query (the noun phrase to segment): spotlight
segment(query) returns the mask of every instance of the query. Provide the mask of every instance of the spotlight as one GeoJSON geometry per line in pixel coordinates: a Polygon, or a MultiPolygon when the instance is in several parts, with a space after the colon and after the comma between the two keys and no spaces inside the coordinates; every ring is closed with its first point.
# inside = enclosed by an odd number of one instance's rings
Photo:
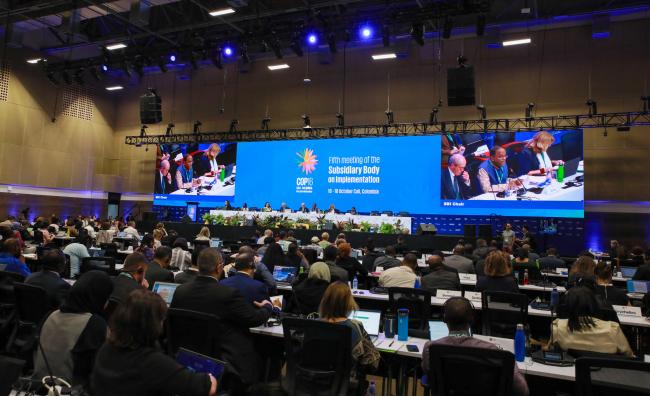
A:
{"type": "Polygon", "coordinates": [[[392,110],[386,110],[385,113],[387,120],[387,124],[390,125],[394,123],[394,114],[392,110]]]}
{"type": "Polygon", "coordinates": [[[336,114],[337,122],[337,126],[340,127],[344,127],[345,124],[344,119],[344,114],[340,112],[336,114]]]}
{"type": "Polygon", "coordinates": [[[298,35],[294,35],[290,44],[290,48],[298,57],[302,57],[303,56],[303,52],[300,41],[298,35]]]}
{"type": "Polygon", "coordinates": [[[481,120],[485,120],[487,117],[487,110],[485,106],[481,104],[477,105],[476,107],[478,111],[479,109],[481,120]]]}
{"type": "Polygon", "coordinates": [[[525,117],[527,120],[531,120],[533,117],[533,110],[535,106],[536,105],[532,102],[529,102],[525,110],[525,117]]]}
{"type": "Polygon", "coordinates": [[[431,112],[429,116],[429,124],[433,125],[438,123],[437,114],[438,116],[439,109],[438,107],[434,107],[431,112]]]}
{"type": "Polygon", "coordinates": [[[268,131],[269,129],[269,124],[271,120],[271,118],[267,116],[268,117],[263,118],[261,122],[261,129],[264,130],[268,131]]]}
{"type": "Polygon", "coordinates": [[[368,40],[373,38],[374,31],[373,30],[371,26],[367,25],[362,25],[359,31],[359,35],[362,40],[368,40]]]}
{"type": "Polygon", "coordinates": [[[589,117],[592,117],[594,115],[598,114],[597,107],[597,102],[592,99],[588,99],[586,103],[585,103],[589,108],[589,114],[588,112],[589,117]]]}
{"type": "Polygon", "coordinates": [[[485,32],[486,20],[486,16],[482,14],[477,16],[476,25],[476,34],[479,38],[483,36],[485,32]]]}
{"type": "Polygon", "coordinates": [[[78,84],[82,86],[85,85],[85,82],[83,77],[84,69],[82,68],[75,71],[74,76],[74,81],[78,84]]]}
{"type": "Polygon", "coordinates": [[[457,63],[459,68],[463,68],[467,67],[467,63],[468,59],[461,54],[457,58],[457,63]]]}
{"type": "Polygon", "coordinates": [[[411,32],[411,36],[416,43],[421,46],[425,45],[424,44],[424,27],[422,23],[415,23],[412,25],[411,32]]]}
{"type": "Polygon", "coordinates": [[[233,50],[231,46],[225,46],[223,49],[223,54],[228,57],[232,56],[234,51],[233,50]]]}
{"type": "Polygon", "coordinates": [[[382,42],[384,47],[389,47],[390,45],[390,28],[388,25],[384,25],[382,28],[382,42]]]}
{"type": "Polygon", "coordinates": [[[60,82],[56,77],[55,73],[51,71],[48,71],[46,75],[48,79],[53,85],[57,86],[61,83],[60,82]]]}
{"type": "Polygon", "coordinates": [[[230,123],[229,130],[230,133],[236,132],[237,128],[237,126],[239,123],[238,119],[232,119],[230,123]]]}
{"type": "Polygon", "coordinates": [[[169,61],[171,62],[175,62],[176,60],[176,56],[173,54],[169,56],[169,61]]]}
{"type": "Polygon", "coordinates": [[[306,129],[310,129],[311,127],[311,121],[309,115],[304,114],[304,115],[301,116],[302,119],[304,124],[303,128],[306,129]]]}
{"type": "Polygon", "coordinates": [[[176,125],[172,123],[168,123],[165,134],[165,136],[169,136],[173,135],[173,129],[175,126],[176,125]]]}
{"type": "Polygon", "coordinates": [[[318,35],[315,33],[310,33],[309,35],[308,33],[307,40],[308,44],[313,45],[317,45],[318,43],[318,35]]]}
{"type": "Polygon", "coordinates": [[[449,39],[451,35],[451,32],[453,28],[453,21],[451,17],[446,17],[443,24],[443,28],[442,37],[445,39],[449,39]]]}
{"type": "Polygon", "coordinates": [[[222,58],[222,52],[221,50],[217,50],[212,53],[211,57],[211,61],[215,67],[219,69],[223,69],[222,58]]]}
{"type": "Polygon", "coordinates": [[[103,72],[105,73],[108,72],[109,69],[107,65],[106,64],[104,64],[102,65],[101,66],[102,73],[103,72]]]}
{"type": "Polygon", "coordinates": [[[328,44],[330,52],[331,53],[336,53],[337,51],[336,35],[332,32],[328,34],[327,39],[328,44]]]}
{"type": "Polygon", "coordinates": [[[643,102],[643,112],[646,113],[650,111],[650,96],[647,96],[645,95],[640,97],[643,102]]]}
{"type": "Polygon", "coordinates": [[[193,132],[195,135],[200,133],[200,126],[202,125],[201,121],[198,121],[197,119],[193,125],[193,132]]]}

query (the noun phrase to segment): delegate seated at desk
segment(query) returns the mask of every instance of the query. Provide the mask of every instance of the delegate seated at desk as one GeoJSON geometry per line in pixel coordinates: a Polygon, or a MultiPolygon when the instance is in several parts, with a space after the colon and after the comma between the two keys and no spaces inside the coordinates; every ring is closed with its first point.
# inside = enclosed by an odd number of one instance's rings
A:
{"type": "Polygon", "coordinates": [[[442,169],[441,180],[442,178],[442,195],[444,200],[463,200],[471,198],[471,184],[469,174],[465,171],[466,161],[465,157],[460,154],[454,154],[449,159],[447,169],[442,169]]]}
{"type": "Polygon", "coordinates": [[[170,171],[170,164],[168,160],[162,160],[160,163],[160,169],[156,172],[155,181],[155,193],[160,194],[169,194],[175,190],[170,171]]]}
{"type": "Polygon", "coordinates": [[[183,164],[177,169],[175,178],[178,189],[186,189],[194,187],[200,184],[200,179],[194,178],[193,163],[193,158],[191,154],[186,154],[183,160],[183,164]]]}
{"type": "Polygon", "coordinates": [[[551,160],[547,152],[547,151],[553,144],[555,140],[553,135],[545,131],[540,131],[533,137],[524,150],[523,150],[519,160],[519,175],[523,175],[536,176],[545,175],[553,169],[553,166],[560,165],[564,163],[562,160],[551,160]]]}
{"type": "Polygon", "coordinates": [[[216,143],[212,143],[204,153],[203,158],[202,156],[197,167],[197,174],[199,174],[208,177],[212,177],[216,176],[218,172],[219,172],[226,167],[217,163],[217,157],[221,152],[220,146],[216,143]]]}
{"type": "Polygon", "coordinates": [[[502,146],[494,146],[490,151],[490,156],[489,160],[485,161],[479,166],[478,177],[480,187],[483,193],[496,192],[500,192],[504,191],[508,188],[512,188],[522,184],[521,182],[515,179],[508,179],[509,172],[506,162],[507,158],[506,151],[502,146]]]}

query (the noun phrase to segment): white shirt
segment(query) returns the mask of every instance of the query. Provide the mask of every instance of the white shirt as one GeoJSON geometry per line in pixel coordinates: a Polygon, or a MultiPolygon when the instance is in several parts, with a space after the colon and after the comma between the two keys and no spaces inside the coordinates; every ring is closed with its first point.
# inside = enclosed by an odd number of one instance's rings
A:
{"type": "MultiPolygon", "coordinates": [[[[451,170],[451,169],[448,168],[448,171],[450,175],[452,181],[452,185],[454,185],[454,181],[456,176],[455,176],[451,170]]],[[[469,185],[469,182],[464,180],[463,179],[464,184],[469,185]]]]}
{"type": "Polygon", "coordinates": [[[391,268],[382,272],[380,276],[378,281],[379,285],[386,288],[391,287],[408,287],[413,288],[417,277],[413,271],[410,267],[403,265],[399,265],[401,266],[391,268]]]}
{"type": "Polygon", "coordinates": [[[95,239],[97,235],[95,230],[94,229],[91,225],[88,225],[84,227],[87,230],[88,234],[91,238],[95,239]]]}
{"type": "Polygon", "coordinates": [[[209,160],[211,171],[217,172],[218,170],[218,165],[216,159],[215,157],[215,159],[209,160]]]}
{"type": "Polygon", "coordinates": [[[140,237],[138,231],[134,228],[130,226],[128,226],[122,231],[127,235],[131,235],[132,238],[140,239],[140,237]]]}
{"type": "Polygon", "coordinates": [[[544,151],[544,152],[536,154],[537,159],[540,167],[548,168],[552,167],[552,162],[546,151],[544,151]]]}

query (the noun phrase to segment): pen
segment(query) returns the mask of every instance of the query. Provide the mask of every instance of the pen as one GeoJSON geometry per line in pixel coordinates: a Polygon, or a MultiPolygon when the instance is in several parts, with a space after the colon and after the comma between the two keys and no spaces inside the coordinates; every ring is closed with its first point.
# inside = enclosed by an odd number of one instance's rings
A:
{"type": "Polygon", "coordinates": [[[394,339],[389,345],[388,347],[391,347],[393,345],[394,341],[394,339]]]}

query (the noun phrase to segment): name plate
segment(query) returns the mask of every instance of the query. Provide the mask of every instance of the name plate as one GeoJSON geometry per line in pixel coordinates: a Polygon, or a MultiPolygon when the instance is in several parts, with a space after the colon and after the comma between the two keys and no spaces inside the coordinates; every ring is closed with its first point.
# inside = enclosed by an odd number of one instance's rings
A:
{"type": "Polygon", "coordinates": [[[481,292],[467,291],[464,292],[464,297],[471,301],[471,302],[475,302],[481,304],[482,302],[482,296],[481,292]]]}
{"type": "Polygon", "coordinates": [[[447,290],[437,290],[436,293],[436,297],[441,298],[445,298],[447,299],[453,297],[461,297],[463,292],[459,291],[447,290]]]}
{"type": "Polygon", "coordinates": [[[628,306],[612,305],[613,309],[615,310],[618,315],[623,316],[638,317],[642,317],[641,309],[640,307],[628,306]]]}
{"type": "Polygon", "coordinates": [[[566,273],[568,274],[568,268],[561,268],[559,267],[555,269],[555,271],[557,274],[561,274],[566,273]]]}
{"type": "Polygon", "coordinates": [[[376,266],[375,272],[379,272],[380,273],[384,271],[384,268],[380,266],[378,266],[377,268],[376,266]]]}
{"type": "Polygon", "coordinates": [[[472,282],[476,283],[477,278],[476,274],[463,273],[459,273],[459,277],[460,281],[472,282]]]}

